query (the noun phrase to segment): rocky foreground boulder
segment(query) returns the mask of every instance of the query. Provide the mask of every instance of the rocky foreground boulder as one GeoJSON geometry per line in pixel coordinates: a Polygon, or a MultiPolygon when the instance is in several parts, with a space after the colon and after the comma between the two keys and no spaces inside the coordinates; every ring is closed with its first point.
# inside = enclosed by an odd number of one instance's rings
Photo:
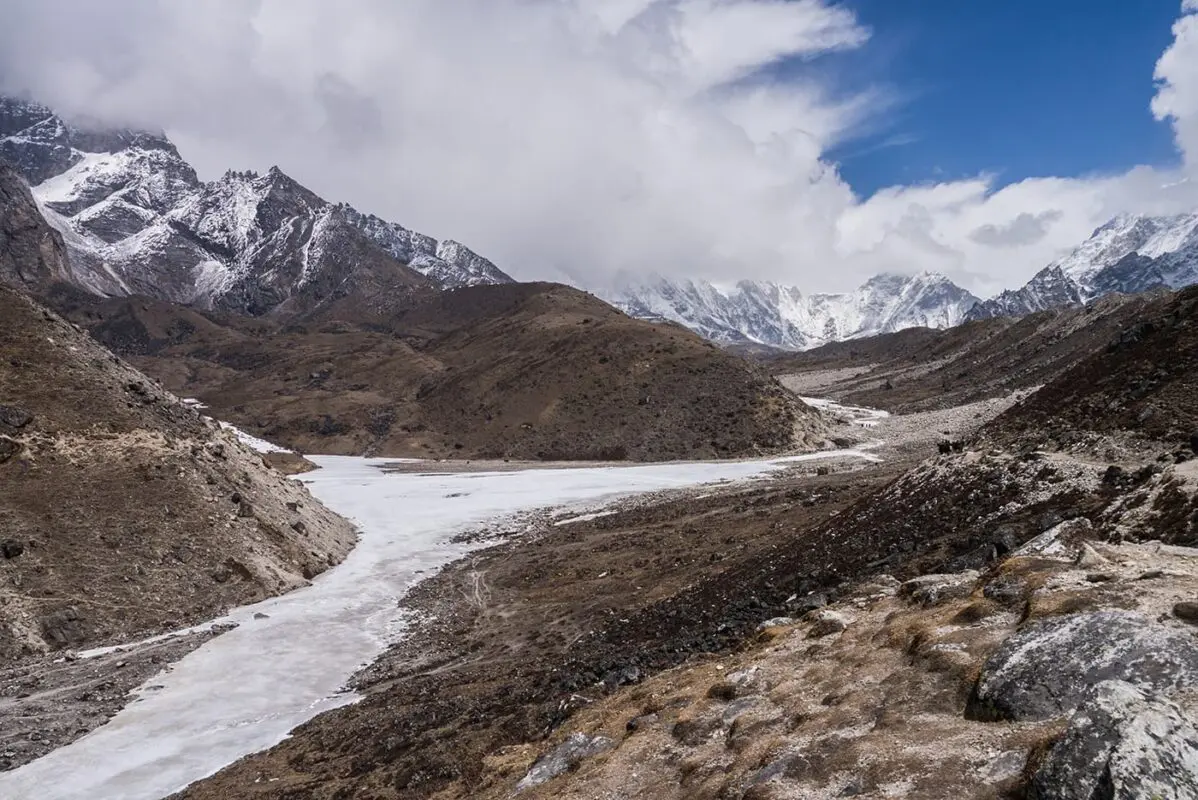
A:
{"type": "Polygon", "coordinates": [[[1189,630],[1162,625],[1137,612],[1105,611],[1086,614],[1076,614],[1033,624],[1008,639],[987,662],[966,712],[974,720],[1041,720],[1073,712],[1098,682],[1120,680],[1145,691],[1170,692],[1185,686],[1198,686],[1198,638],[1189,630]]]}
{"type": "Polygon", "coordinates": [[[1119,679],[1098,683],[1071,719],[1065,736],[1055,744],[1035,777],[1028,793],[1030,800],[1138,800],[1142,798],[1198,798],[1198,733],[1192,717],[1176,704],[1119,679]]]}

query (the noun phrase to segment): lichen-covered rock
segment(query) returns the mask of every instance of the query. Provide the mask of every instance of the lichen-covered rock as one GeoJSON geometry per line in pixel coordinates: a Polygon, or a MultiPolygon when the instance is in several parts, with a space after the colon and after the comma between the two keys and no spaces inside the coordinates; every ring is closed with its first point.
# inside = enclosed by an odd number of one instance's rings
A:
{"type": "Polygon", "coordinates": [[[1198,686],[1198,640],[1191,632],[1159,624],[1139,613],[1104,611],[1071,615],[1031,625],[1008,639],[987,661],[966,710],[967,718],[987,720],[1027,720],[1046,719],[1075,711],[1091,687],[1105,680],[1123,680],[1146,690],[1165,692],[1188,686],[1198,686]]]}
{"type": "Polygon", "coordinates": [[[946,602],[949,600],[969,596],[979,576],[977,570],[967,570],[959,573],[943,574],[930,574],[917,577],[903,583],[900,588],[900,594],[921,605],[931,606],[946,602]]]}
{"type": "Polygon", "coordinates": [[[1031,591],[1027,581],[1023,577],[1008,575],[1004,575],[996,578],[987,583],[983,589],[983,596],[988,599],[1000,604],[1008,606],[1023,602],[1031,591]]]}
{"type": "Polygon", "coordinates": [[[525,776],[516,786],[518,792],[537,786],[569,770],[584,760],[604,752],[614,747],[614,743],[610,738],[603,736],[588,736],[582,733],[574,733],[564,742],[537,760],[525,776]]]}
{"type": "Polygon", "coordinates": [[[809,632],[808,636],[812,638],[822,637],[843,631],[847,628],[851,620],[843,613],[827,609],[823,609],[809,613],[808,617],[813,624],[809,632]]]}
{"type": "Polygon", "coordinates": [[[1065,735],[1053,748],[1032,781],[1029,796],[1035,800],[1138,800],[1142,798],[1180,799],[1198,797],[1198,731],[1177,705],[1150,694],[1126,682],[1116,680],[1099,683],[1071,719],[1065,735]]]}

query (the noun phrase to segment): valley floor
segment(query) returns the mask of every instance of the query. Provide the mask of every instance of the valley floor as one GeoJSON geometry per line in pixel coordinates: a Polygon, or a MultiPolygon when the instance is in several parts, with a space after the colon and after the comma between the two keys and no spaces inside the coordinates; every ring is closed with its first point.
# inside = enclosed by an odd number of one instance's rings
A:
{"type": "MultiPolygon", "coordinates": [[[[421,613],[434,609],[425,598],[438,594],[434,586],[406,602],[403,597],[427,575],[499,536],[545,530],[570,531],[577,525],[548,526],[549,508],[571,507],[567,518],[608,505],[616,498],[682,490],[711,483],[715,495],[768,475],[814,472],[813,461],[847,467],[876,462],[876,455],[852,449],[772,460],[701,463],[442,472],[442,465],[425,469],[413,464],[340,457],[314,458],[322,468],[303,477],[314,495],[361,527],[361,541],[343,564],[299,591],[234,611],[217,623],[232,627],[137,688],[133,701],[106,724],[84,737],[0,777],[0,796],[53,798],[159,798],[248,754],[274,745],[304,720],[357,699],[345,682],[391,644],[437,628],[421,613]]],[[[76,664],[77,685],[66,679],[60,703],[89,695],[86,681],[101,682],[109,695],[120,696],[127,687],[118,673],[134,666],[156,663],[145,648],[54,665],[68,671],[76,664]]],[[[0,735],[19,736],[39,713],[50,713],[43,696],[17,690],[8,708],[0,708],[0,735]]],[[[539,554],[540,536],[523,536],[509,547],[514,554],[539,554]]],[[[484,609],[488,583],[480,580],[463,599],[484,609]]],[[[378,667],[356,682],[360,690],[377,681],[378,667]]],[[[645,564],[640,580],[657,581],[653,565],[645,564]]],[[[434,583],[441,587],[461,573],[457,569],[434,583]]],[[[632,551],[640,546],[631,538],[623,546],[632,551]]],[[[17,685],[20,676],[8,675],[6,684],[17,685]]],[[[102,723],[103,714],[80,725],[102,723]]]]}

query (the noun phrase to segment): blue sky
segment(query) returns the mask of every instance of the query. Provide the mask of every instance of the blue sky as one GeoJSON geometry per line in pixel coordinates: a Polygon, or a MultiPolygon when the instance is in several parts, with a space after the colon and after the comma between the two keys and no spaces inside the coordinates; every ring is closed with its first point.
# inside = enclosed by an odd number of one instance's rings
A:
{"type": "Polygon", "coordinates": [[[1122,171],[1136,165],[1171,166],[1178,161],[1170,127],[1154,120],[1148,106],[1154,92],[1153,67],[1172,39],[1171,26],[1178,15],[1177,0],[1006,0],[997,3],[966,0],[850,0],[844,3],[872,33],[869,47],[831,56],[801,68],[823,70],[846,89],[880,83],[899,98],[896,107],[874,121],[876,129],[864,137],[841,143],[829,155],[858,194],[867,195],[882,186],[957,179],[984,173],[994,174],[998,185],[1044,175],[1071,177],[1122,171]]]}

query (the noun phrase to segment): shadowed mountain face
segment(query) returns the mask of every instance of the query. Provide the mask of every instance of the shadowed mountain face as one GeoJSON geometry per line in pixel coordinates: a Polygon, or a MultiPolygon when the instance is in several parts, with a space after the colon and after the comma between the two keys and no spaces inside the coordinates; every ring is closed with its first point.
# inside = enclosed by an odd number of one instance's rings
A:
{"type": "Polygon", "coordinates": [[[0,162],[0,283],[32,291],[39,291],[56,282],[71,282],[70,267],[61,236],[49,226],[38,211],[27,186],[17,173],[0,162]]]}
{"type": "Polygon", "coordinates": [[[103,296],[143,295],[178,303],[255,315],[303,312],[354,294],[413,291],[512,281],[502,270],[456,241],[439,241],[341,204],[330,204],[274,167],[265,176],[250,172],[228,172],[216,181],[204,183],[163,134],[101,129],[62,119],[44,106],[0,97],[0,160],[8,162],[29,184],[50,225],[61,232],[74,268],[68,279],[85,290],[103,296]]]}
{"type": "Polygon", "coordinates": [[[993,423],[994,435],[1003,441],[1068,446],[1101,436],[1129,437],[1180,450],[1198,450],[1198,287],[1191,287],[1175,294],[1162,296],[1146,307],[1103,347],[1079,361],[993,423]]]}
{"type": "Polygon", "coordinates": [[[314,501],[300,485],[287,480],[229,434],[96,343],[86,333],[35,302],[23,290],[75,302],[94,303],[97,299],[72,283],[62,238],[46,225],[23,182],[11,170],[0,168],[0,486],[0,602],[6,610],[0,622],[0,663],[28,654],[157,633],[217,615],[226,608],[295,588],[342,559],[354,542],[353,528],[314,501]]]}

